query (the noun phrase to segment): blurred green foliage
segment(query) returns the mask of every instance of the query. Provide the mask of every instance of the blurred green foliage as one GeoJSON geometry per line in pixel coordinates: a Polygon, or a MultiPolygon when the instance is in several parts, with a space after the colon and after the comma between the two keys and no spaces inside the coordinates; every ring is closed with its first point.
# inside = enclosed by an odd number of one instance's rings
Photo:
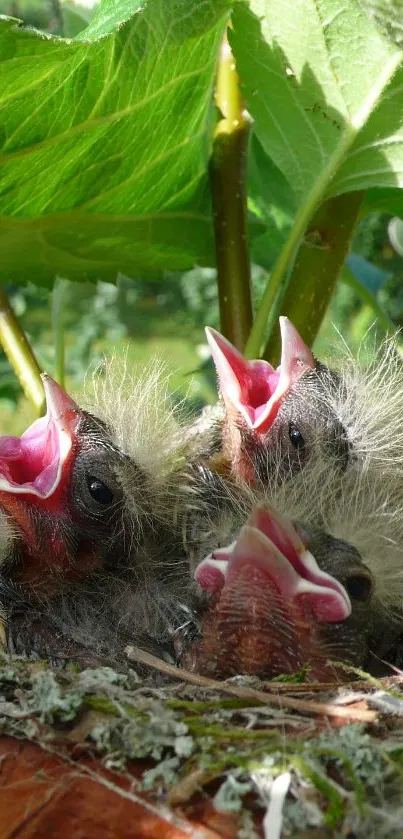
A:
{"type": "MultiPolygon", "coordinates": [[[[214,401],[214,375],[210,364],[205,365],[207,354],[204,335],[205,322],[218,327],[215,280],[212,271],[200,270],[181,276],[168,276],[165,283],[120,277],[116,285],[101,283],[96,285],[65,283],[63,317],[65,330],[67,386],[77,394],[81,390],[88,369],[94,370],[106,355],[127,353],[130,367],[144,366],[151,357],[158,356],[172,371],[172,387],[179,397],[186,396],[195,411],[208,401],[214,401]]],[[[51,292],[29,284],[25,289],[8,287],[7,291],[14,309],[43,368],[52,374],[55,368],[55,342],[51,326],[51,292]]],[[[0,433],[10,432],[12,423],[13,433],[21,432],[33,414],[29,412],[16,378],[5,358],[0,358],[0,433]]]]}
{"type": "MultiPolygon", "coordinates": [[[[100,282],[96,285],[67,283],[65,293],[64,316],[68,385],[78,394],[89,367],[93,369],[108,355],[128,351],[129,363],[142,366],[152,356],[158,355],[173,370],[172,387],[182,396],[186,394],[194,409],[215,398],[214,373],[210,364],[204,334],[204,325],[220,327],[214,270],[198,268],[184,274],[169,274],[164,282],[120,277],[116,286],[100,282]]],[[[352,248],[370,263],[382,269],[388,278],[375,296],[397,326],[403,326],[403,259],[393,251],[387,235],[388,215],[374,214],[361,221],[352,248]]],[[[341,337],[353,351],[357,351],[369,330],[373,327],[381,341],[383,335],[370,306],[364,304],[354,290],[340,281],[314,347],[320,357],[326,356],[331,346],[340,346],[341,337]]],[[[54,338],[51,327],[51,292],[32,285],[6,290],[43,368],[53,373],[55,361],[54,338]]],[[[30,414],[14,374],[3,356],[0,360],[0,396],[1,404],[0,433],[22,431],[30,414]],[[17,402],[19,406],[16,420],[15,413],[17,402]]],[[[253,273],[256,297],[262,292],[265,280],[264,271],[255,265],[253,273]]]]}
{"type": "Polygon", "coordinates": [[[22,20],[26,26],[38,28],[53,34],[58,34],[73,38],[89,22],[98,0],[83,0],[83,3],[71,0],[0,0],[0,14],[13,16],[22,20]]]}
{"type": "MultiPolygon", "coordinates": [[[[373,213],[365,217],[359,224],[352,245],[352,254],[361,256],[366,261],[368,269],[366,278],[364,275],[365,286],[373,292],[375,299],[397,330],[403,326],[403,260],[392,248],[388,234],[389,214],[373,213]],[[378,287],[374,283],[373,270],[377,267],[381,281],[378,287]]],[[[372,306],[363,303],[362,298],[347,284],[339,282],[315,344],[315,349],[320,357],[326,356],[330,344],[340,344],[341,337],[356,355],[369,332],[368,348],[373,347],[373,337],[379,342],[385,335],[372,306]]],[[[365,352],[361,358],[365,359],[365,352]]]]}

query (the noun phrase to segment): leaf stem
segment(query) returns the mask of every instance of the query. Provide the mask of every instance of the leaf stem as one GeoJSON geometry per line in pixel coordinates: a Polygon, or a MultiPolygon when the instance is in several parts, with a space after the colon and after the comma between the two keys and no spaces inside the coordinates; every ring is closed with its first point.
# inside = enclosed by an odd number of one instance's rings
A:
{"type": "Polygon", "coordinates": [[[270,319],[270,327],[269,334],[271,334],[274,318],[270,317],[276,297],[281,295],[282,288],[285,292],[286,283],[288,276],[286,272],[291,270],[291,266],[294,259],[308,220],[314,206],[306,202],[298,212],[292,229],[280,253],[276,263],[269,277],[263,296],[260,307],[255,318],[245,349],[245,357],[250,358],[257,358],[262,356],[267,325],[270,319]]]}
{"type": "Polygon", "coordinates": [[[26,396],[34,406],[39,415],[43,412],[45,404],[44,392],[41,377],[41,369],[25,334],[14,313],[4,289],[0,287],[0,343],[21,385],[26,396]]]}
{"type": "MultiPolygon", "coordinates": [[[[271,309],[271,321],[274,325],[280,314],[286,314],[296,327],[307,344],[312,345],[319,329],[325,313],[335,289],[336,283],[348,252],[354,229],[357,222],[364,192],[352,192],[330,199],[320,206],[312,219],[297,255],[292,271],[288,275],[288,282],[283,283],[271,309]]],[[[276,362],[280,355],[280,341],[277,330],[272,329],[263,356],[276,362]]]]}
{"type": "Polygon", "coordinates": [[[210,171],[215,237],[216,257],[221,329],[223,333],[239,350],[243,350],[252,326],[251,278],[247,225],[247,209],[246,176],[250,119],[244,110],[234,59],[226,37],[222,45],[217,78],[215,99],[222,116],[216,127],[210,171]]]}

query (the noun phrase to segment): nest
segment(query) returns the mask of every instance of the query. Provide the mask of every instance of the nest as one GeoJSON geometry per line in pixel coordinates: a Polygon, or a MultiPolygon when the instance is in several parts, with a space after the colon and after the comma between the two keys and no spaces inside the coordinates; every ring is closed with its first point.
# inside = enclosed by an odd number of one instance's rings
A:
{"type": "Polygon", "coordinates": [[[403,816],[403,675],[377,681],[365,676],[343,685],[307,684],[300,680],[264,683],[239,677],[221,683],[175,668],[133,647],[126,652],[133,667],[126,676],[106,667],[79,672],[72,666],[56,670],[44,662],[33,662],[0,654],[0,838],[66,836],[129,839],[207,837],[280,839],[289,836],[299,839],[402,837],[403,816]],[[153,676],[140,677],[136,671],[145,667],[153,676]]]}

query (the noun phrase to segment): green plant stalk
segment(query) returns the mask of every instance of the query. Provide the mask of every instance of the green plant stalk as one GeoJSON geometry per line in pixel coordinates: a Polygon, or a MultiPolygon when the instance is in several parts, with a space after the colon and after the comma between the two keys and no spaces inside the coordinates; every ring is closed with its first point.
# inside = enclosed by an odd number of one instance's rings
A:
{"type": "Polygon", "coordinates": [[[20,383],[27,398],[33,405],[39,416],[43,413],[45,408],[45,399],[41,376],[41,370],[33,351],[29,344],[26,336],[14,313],[4,289],[0,287],[0,343],[20,383]]]}
{"type": "Polygon", "coordinates": [[[52,326],[54,338],[55,350],[55,378],[63,388],[65,384],[65,346],[63,317],[64,297],[64,292],[68,281],[57,276],[54,286],[51,298],[51,304],[52,326]]]}
{"type": "Polygon", "coordinates": [[[125,715],[136,718],[142,718],[146,719],[145,715],[136,711],[129,703],[123,703],[101,696],[94,694],[87,694],[83,699],[83,704],[92,709],[116,717],[121,717],[123,711],[125,715]]]}
{"type": "MultiPolygon", "coordinates": [[[[249,699],[225,699],[221,697],[219,699],[207,700],[195,700],[169,699],[165,700],[166,707],[175,710],[185,710],[195,715],[219,709],[227,709],[237,711],[238,709],[249,708],[251,703],[249,699]]],[[[262,705],[263,703],[256,702],[256,705],[262,705]]]]}
{"type": "Polygon", "coordinates": [[[263,356],[277,364],[281,349],[278,331],[274,326],[280,314],[286,314],[297,328],[305,342],[310,346],[316,337],[325,313],[335,289],[336,283],[348,253],[351,240],[359,215],[364,192],[354,192],[332,198],[321,205],[315,214],[301,245],[287,284],[282,285],[273,304],[270,321],[274,324],[263,356]]]}
{"type": "Polygon", "coordinates": [[[345,802],[343,796],[330,779],[307,761],[300,755],[292,755],[292,762],[302,775],[309,780],[327,801],[328,805],[325,815],[325,824],[330,828],[335,828],[341,823],[345,810],[345,802]]]}
{"type": "Polygon", "coordinates": [[[277,746],[282,745],[281,735],[276,732],[265,730],[255,730],[219,727],[219,725],[205,725],[205,730],[203,727],[203,718],[196,719],[189,717],[184,717],[183,722],[187,725],[189,730],[194,736],[211,737],[224,740],[245,742],[262,740],[270,745],[277,744],[277,746]]]}
{"type": "Polygon", "coordinates": [[[214,225],[221,331],[239,350],[243,350],[252,326],[251,277],[247,225],[248,227],[246,180],[250,119],[244,111],[235,64],[228,42],[225,37],[222,46],[216,85],[216,103],[222,115],[215,132],[210,172],[214,225]]]}
{"type": "Polygon", "coordinates": [[[367,802],[367,796],[365,787],[361,780],[353,768],[351,759],[343,753],[342,749],[331,748],[324,746],[319,746],[314,742],[312,749],[315,755],[329,762],[334,761],[340,763],[347,778],[354,792],[356,805],[362,817],[364,814],[365,806],[367,802]]]}

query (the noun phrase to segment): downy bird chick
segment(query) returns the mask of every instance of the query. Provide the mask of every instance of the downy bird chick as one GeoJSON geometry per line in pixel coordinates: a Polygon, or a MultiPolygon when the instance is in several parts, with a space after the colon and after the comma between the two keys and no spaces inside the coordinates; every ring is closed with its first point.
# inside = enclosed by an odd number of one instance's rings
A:
{"type": "Polygon", "coordinates": [[[176,458],[183,467],[179,447],[170,447],[170,434],[176,438],[177,428],[171,410],[164,415],[156,369],[132,389],[129,402],[118,404],[119,391],[114,389],[114,403],[107,408],[115,421],[107,423],[102,404],[105,393],[98,394],[98,406],[103,419],[83,410],[48,376],[43,377],[47,403],[47,415],[36,422],[20,437],[0,437],[0,505],[2,541],[0,545],[0,601],[8,619],[9,648],[17,652],[35,652],[55,658],[71,654],[74,644],[110,652],[113,639],[128,622],[131,641],[136,634],[158,641],[160,636],[165,637],[171,611],[175,611],[183,581],[183,566],[175,549],[175,563],[170,564],[172,532],[168,526],[173,518],[171,510],[175,493],[176,458]],[[130,432],[124,439],[123,428],[135,432],[133,418],[128,424],[125,410],[131,416],[135,405],[139,439],[130,432]]]}
{"type": "Polygon", "coordinates": [[[247,361],[234,346],[215,330],[207,327],[206,332],[217,372],[222,405],[214,411],[209,433],[205,435],[211,451],[216,452],[211,462],[212,466],[236,479],[244,480],[253,485],[265,485],[270,475],[276,472],[277,478],[287,477],[302,468],[309,459],[314,448],[321,447],[332,451],[342,470],[348,461],[349,450],[345,432],[337,414],[323,396],[323,388],[339,387],[338,375],[317,361],[287,317],[280,317],[282,344],[281,363],[276,369],[265,360],[247,361]]]}
{"type": "Polygon", "coordinates": [[[226,543],[222,523],[226,516],[230,527],[233,520],[233,499],[241,498],[249,485],[268,500],[278,484],[292,482],[295,475],[306,469],[312,459],[314,475],[317,463],[329,465],[336,478],[346,469],[351,457],[349,443],[335,405],[330,399],[332,391],[341,393],[343,387],[338,375],[314,359],[313,355],[289,320],[282,316],[280,323],[282,338],[281,364],[276,370],[265,360],[248,361],[219,333],[207,327],[206,332],[217,371],[221,401],[215,407],[206,409],[187,431],[187,475],[182,485],[181,511],[185,545],[192,557],[200,559],[200,546],[212,536],[211,546],[226,543]]]}
{"type": "Polygon", "coordinates": [[[280,318],[282,341],[281,365],[275,370],[265,360],[247,361],[222,335],[208,328],[207,334],[217,372],[222,401],[220,408],[215,408],[209,430],[203,426],[200,436],[204,433],[209,444],[206,450],[215,453],[211,462],[212,469],[217,463],[221,474],[228,472],[262,488],[293,476],[313,460],[313,469],[322,460],[336,464],[340,475],[352,469],[356,473],[372,469],[372,482],[377,469],[380,476],[385,470],[400,496],[403,465],[403,361],[394,336],[384,341],[378,348],[370,347],[372,362],[363,365],[360,360],[345,352],[341,358],[330,358],[326,365],[316,359],[287,318],[280,318]],[[222,466],[216,452],[220,451],[227,466],[222,466]]]}
{"type": "Polygon", "coordinates": [[[403,611],[403,364],[394,339],[387,339],[372,356],[372,362],[364,366],[350,356],[339,362],[337,374],[327,367],[322,368],[318,407],[326,415],[333,415],[342,428],[348,451],[347,463],[342,470],[329,448],[313,447],[303,469],[282,487],[275,474],[266,481],[267,496],[278,509],[299,520],[303,520],[353,544],[373,573],[382,592],[382,598],[393,612],[403,611]]]}
{"type": "Polygon", "coordinates": [[[390,625],[376,591],[376,582],[354,547],[308,525],[293,525],[268,506],[255,506],[233,544],[212,553],[198,565],[195,576],[201,588],[210,595],[211,600],[202,620],[201,638],[186,647],[181,660],[185,665],[215,678],[224,678],[241,673],[270,678],[279,674],[295,673],[305,668],[307,680],[328,681],[346,677],[346,671],[337,667],[338,662],[364,667],[369,666],[371,653],[376,651],[387,636],[391,643],[390,625]]]}

